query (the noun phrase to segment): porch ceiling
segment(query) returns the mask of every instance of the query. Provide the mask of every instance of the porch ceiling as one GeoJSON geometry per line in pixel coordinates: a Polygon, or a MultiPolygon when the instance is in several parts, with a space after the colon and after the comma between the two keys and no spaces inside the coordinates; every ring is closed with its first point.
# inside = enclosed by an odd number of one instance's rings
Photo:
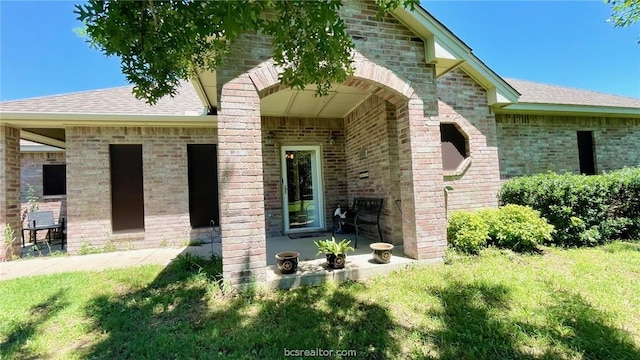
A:
{"type": "Polygon", "coordinates": [[[323,118],[343,118],[370,96],[370,93],[356,88],[342,85],[338,85],[333,87],[328,96],[322,97],[315,96],[315,85],[309,85],[303,90],[297,90],[287,89],[279,91],[262,99],[261,102],[261,115],[266,116],[314,117],[323,118]]]}

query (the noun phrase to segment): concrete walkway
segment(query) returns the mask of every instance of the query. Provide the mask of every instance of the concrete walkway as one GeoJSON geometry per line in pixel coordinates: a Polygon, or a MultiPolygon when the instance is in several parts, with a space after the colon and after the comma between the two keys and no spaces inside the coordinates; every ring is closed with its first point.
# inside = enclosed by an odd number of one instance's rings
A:
{"type": "MultiPolygon", "coordinates": [[[[29,258],[7,262],[0,262],[0,281],[16,278],[57,273],[81,271],[96,271],[152,264],[166,266],[180,254],[189,253],[207,258],[213,253],[221,256],[221,243],[207,243],[198,246],[159,248],[111,252],[107,253],[84,255],[58,256],[46,256],[29,258]]],[[[301,286],[318,284],[326,281],[361,280],[374,276],[400,270],[411,266],[441,263],[443,259],[423,260],[419,261],[408,258],[404,254],[402,246],[396,246],[393,250],[393,256],[389,264],[378,264],[373,261],[367,244],[363,243],[354,253],[349,255],[347,265],[344,269],[338,270],[329,269],[326,265],[326,259],[322,256],[306,259],[301,256],[301,261],[297,272],[289,275],[283,275],[279,272],[272,255],[267,261],[266,278],[265,286],[269,288],[289,288],[301,286]]],[[[312,241],[308,239],[294,241],[288,238],[283,237],[279,239],[275,239],[268,244],[269,252],[280,251],[284,249],[310,253],[316,252],[315,245],[311,248],[312,241]]]]}
{"type": "Polygon", "coordinates": [[[0,262],[0,281],[15,278],[56,273],[79,271],[98,271],[107,269],[122,268],[150,264],[167,265],[180,254],[190,253],[209,258],[212,252],[220,255],[220,243],[214,245],[210,243],[199,246],[143,249],[84,255],[60,256],[49,256],[37,257],[6,262],[0,262]]]}

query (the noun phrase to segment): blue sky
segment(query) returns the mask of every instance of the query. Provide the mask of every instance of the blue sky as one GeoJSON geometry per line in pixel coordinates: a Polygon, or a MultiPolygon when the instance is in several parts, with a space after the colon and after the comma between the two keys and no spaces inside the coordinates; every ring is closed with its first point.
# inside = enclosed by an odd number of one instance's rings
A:
{"type": "MultiPolygon", "coordinates": [[[[610,15],[610,7],[599,0],[583,1],[479,1],[431,0],[421,2],[429,11],[474,50],[475,54],[501,76],[578,88],[640,98],[640,46],[635,42],[640,35],[640,23],[630,29],[617,29],[605,21],[610,15]]],[[[105,58],[99,51],[90,48],[72,30],[79,25],[73,13],[74,1],[16,1],[0,0],[0,101],[127,85],[120,72],[118,58],[105,58]]]]}

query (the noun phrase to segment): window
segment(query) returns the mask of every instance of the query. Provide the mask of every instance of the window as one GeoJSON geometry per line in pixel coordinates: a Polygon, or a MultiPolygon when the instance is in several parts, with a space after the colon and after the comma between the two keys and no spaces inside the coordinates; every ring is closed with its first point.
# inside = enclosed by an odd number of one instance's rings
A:
{"type": "Polygon", "coordinates": [[[188,166],[189,208],[191,226],[194,228],[210,226],[211,219],[219,226],[218,188],[217,171],[217,149],[215,144],[187,144],[188,166]]]}
{"type": "Polygon", "coordinates": [[[468,146],[468,142],[464,134],[453,124],[443,123],[445,124],[440,124],[441,138],[441,146],[443,166],[443,170],[456,170],[460,165],[469,155],[468,146]]]}
{"type": "Polygon", "coordinates": [[[578,149],[580,172],[582,174],[591,175],[595,175],[595,159],[594,152],[593,131],[578,131],[577,134],[578,149]]]}
{"type": "Polygon", "coordinates": [[[60,165],[43,165],[42,169],[43,173],[43,196],[62,195],[66,195],[66,165],[62,164],[60,165]]]}
{"type": "Polygon", "coordinates": [[[113,232],[144,230],[144,206],[143,183],[142,145],[110,145],[110,162],[112,209],[111,207],[112,225],[113,232]]]}

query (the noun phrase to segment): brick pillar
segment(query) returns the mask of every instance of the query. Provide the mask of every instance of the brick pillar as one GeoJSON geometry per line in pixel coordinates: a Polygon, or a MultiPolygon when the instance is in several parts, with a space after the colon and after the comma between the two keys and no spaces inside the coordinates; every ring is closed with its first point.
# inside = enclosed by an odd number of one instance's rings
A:
{"type": "Polygon", "coordinates": [[[262,282],[266,280],[266,248],[263,171],[261,137],[260,98],[248,75],[243,74],[222,86],[220,108],[218,114],[218,143],[220,218],[224,278],[234,285],[252,282],[262,282]]]}
{"type": "Polygon", "coordinates": [[[13,245],[13,254],[17,255],[20,248],[21,235],[20,212],[20,164],[19,129],[4,125],[0,125],[0,241],[0,261],[9,260],[10,249],[6,246],[4,235],[7,224],[15,231],[15,241],[13,245]]]}
{"type": "Polygon", "coordinates": [[[443,257],[446,246],[446,216],[444,206],[444,187],[441,152],[439,123],[437,117],[429,118],[424,116],[423,101],[413,96],[405,106],[398,106],[396,111],[398,122],[398,141],[400,176],[402,196],[402,218],[404,249],[406,255],[416,259],[434,259],[443,257]]]}

